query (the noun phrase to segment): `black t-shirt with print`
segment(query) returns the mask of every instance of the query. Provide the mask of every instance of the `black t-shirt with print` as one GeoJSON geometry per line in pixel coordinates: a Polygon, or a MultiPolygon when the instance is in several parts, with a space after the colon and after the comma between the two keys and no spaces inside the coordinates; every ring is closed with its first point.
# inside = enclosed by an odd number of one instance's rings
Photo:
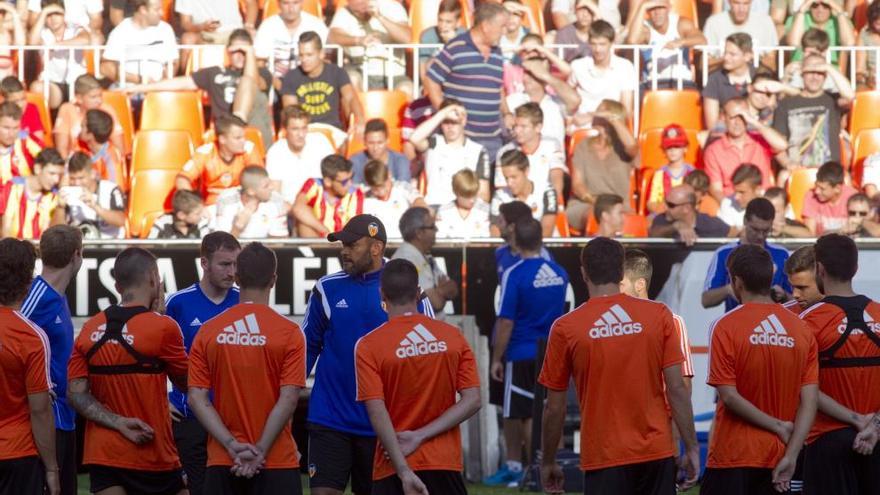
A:
{"type": "Polygon", "coordinates": [[[331,125],[341,129],[344,129],[340,117],[340,106],[341,88],[351,83],[347,73],[338,66],[331,64],[324,64],[321,74],[315,78],[308,77],[300,68],[291,70],[285,75],[282,81],[281,94],[295,96],[300,104],[311,116],[311,122],[331,125]]]}

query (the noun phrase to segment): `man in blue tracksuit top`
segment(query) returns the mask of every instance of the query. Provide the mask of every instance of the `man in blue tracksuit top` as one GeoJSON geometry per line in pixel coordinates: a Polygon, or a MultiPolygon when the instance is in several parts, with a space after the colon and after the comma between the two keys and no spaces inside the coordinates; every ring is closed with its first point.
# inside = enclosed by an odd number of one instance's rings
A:
{"type": "MultiPolygon", "coordinates": [[[[343,247],[340,255],[343,271],[325,276],[318,280],[311,294],[302,326],[308,342],[307,368],[310,373],[320,354],[308,408],[310,489],[313,495],[338,495],[343,493],[350,477],[354,495],[369,495],[371,488],[375,436],[364,405],[356,401],[354,347],[359,338],[388,321],[381,304],[379,285],[387,236],[383,223],[375,216],[363,214],[353,217],[341,231],[329,234],[327,238],[332,242],[342,242],[343,247]]],[[[422,313],[433,316],[430,303],[423,298],[419,307],[422,313]]]]}
{"type": "Polygon", "coordinates": [[[43,267],[41,275],[34,278],[20,309],[21,314],[43,330],[48,338],[51,356],[50,367],[50,376],[55,396],[53,403],[56,433],[56,455],[59,468],[61,495],[77,495],[77,453],[75,424],[76,414],[66,399],[67,379],[67,364],[72,352],[74,337],[74,329],[70,311],[64,294],[69,283],[76,275],[82,263],[82,234],[77,228],[59,224],[48,229],[42,235],[40,241],[40,254],[43,267]]]}
{"type": "MultiPolygon", "coordinates": [[[[185,347],[188,354],[195,337],[202,324],[239,302],[239,289],[233,286],[236,267],[236,259],[241,248],[239,242],[230,233],[218,231],[206,235],[202,240],[200,250],[200,261],[203,273],[199,282],[172,294],[166,298],[166,314],[177,322],[183,334],[185,347]]],[[[175,388],[168,394],[172,409],[174,438],[184,470],[187,476],[189,490],[191,495],[202,495],[207,459],[207,432],[188,407],[186,392],[175,388]]]]}
{"type": "MultiPolygon", "coordinates": [[[[521,256],[511,243],[514,233],[514,227],[517,222],[522,219],[532,218],[532,212],[528,205],[521,201],[513,201],[501,205],[499,210],[498,225],[502,238],[507,242],[495,250],[496,266],[499,284],[505,271],[520,260],[521,256]]],[[[549,251],[542,245],[540,253],[541,258],[552,261],[553,258],[549,251]]]]}

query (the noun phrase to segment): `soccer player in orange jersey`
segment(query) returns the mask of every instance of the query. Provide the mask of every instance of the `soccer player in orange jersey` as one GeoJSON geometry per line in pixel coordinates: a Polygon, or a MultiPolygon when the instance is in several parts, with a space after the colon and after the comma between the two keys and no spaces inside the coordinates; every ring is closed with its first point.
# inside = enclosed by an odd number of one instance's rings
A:
{"type": "Polygon", "coordinates": [[[112,272],[116,289],[121,295],[120,302],[88,320],[77,338],[68,368],[68,401],[86,419],[85,442],[83,463],[90,466],[90,492],[102,495],[115,495],[123,493],[176,495],[186,494],[180,462],[173,438],[166,386],[168,379],[178,387],[186,387],[187,362],[181,330],[174,320],[158,313],[164,311],[163,292],[155,257],[143,248],[130,247],[117,254],[112,272]]]}
{"type": "Polygon", "coordinates": [[[760,495],[788,491],[800,451],[815,416],[818,390],[818,368],[816,344],[805,325],[792,314],[771,299],[771,289],[774,267],[770,254],[761,246],[743,244],[732,251],[726,262],[733,293],[739,305],[716,321],[711,328],[709,375],[707,383],[716,388],[719,397],[709,448],[707,467],[701,486],[701,494],[760,495]]]}
{"type": "Polygon", "coordinates": [[[242,249],[237,258],[236,281],[240,288],[240,303],[231,307],[203,324],[192,345],[190,359],[188,404],[200,422],[210,434],[204,492],[208,494],[231,495],[302,494],[298,452],[291,430],[291,421],[300,392],[306,381],[306,341],[301,328],[269,307],[270,293],[276,282],[277,261],[274,252],[256,241],[242,249]]]}
{"type": "Polygon", "coordinates": [[[804,469],[804,494],[809,495],[825,494],[848,495],[880,493],[880,449],[875,449],[880,425],[880,357],[880,304],[854,291],[851,282],[858,269],[858,248],[852,239],[838,234],[829,234],[820,238],[815,244],[816,274],[819,288],[825,295],[823,300],[802,313],[801,317],[814,333],[819,348],[819,413],[807,440],[804,469]]]}
{"type": "Polygon", "coordinates": [[[418,285],[418,271],[410,261],[397,259],[388,262],[382,271],[380,293],[390,320],[360,339],[355,346],[357,390],[357,401],[364,401],[372,425],[383,448],[377,448],[374,457],[372,495],[432,494],[463,495],[467,493],[461,473],[462,469],[461,437],[458,426],[480,409],[480,384],[474,356],[459,328],[417,313],[421,290],[418,285]]]}
{"type": "Polygon", "coordinates": [[[38,239],[43,231],[52,225],[65,224],[65,202],[57,193],[57,189],[65,170],[65,161],[54,148],[47,148],[39,153],[35,159],[33,167],[35,175],[14,178],[5,184],[0,190],[0,237],[7,236],[22,239],[38,239]]]}
{"type": "Polygon", "coordinates": [[[794,251],[786,261],[784,266],[784,270],[789,279],[792,289],[792,300],[782,305],[796,314],[800,313],[820,301],[824,296],[817,286],[814,245],[802,247],[794,251]]]}
{"type": "Polygon", "coordinates": [[[611,239],[599,237],[590,241],[581,252],[582,274],[591,297],[587,302],[557,320],[551,329],[539,382],[548,389],[542,428],[542,485],[548,493],[562,493],[564,479],[562,469],[555,461],[566,412],[566,397],[570,379],[574,379],[581,410],[580,447],[581,469],[585,471],[584,493],[624,495],[673,495],[676,488],[676,467],[667,401],[686,447],[682,462],[687,478],[680,486],[685,489],[696,483],[699,472],[699,454],[689,394],[682,379],[681,364],[684,360],[672,313],[664,304],[620,294],[620,285],[624,275],[624,250],[621,244],[611,239]]]}
{"type": "Polygon", "coordinates": [[[45,487],[50,495],[60,494],[59,470],[56,458],[55,427],[50,390],[50,353],[48,337],[41,330],[18,312],[32,282],[36,256],[32,243],[6,238],[0,241],[0,306],[0,402],[0,495],[43,495],[45,487]]]}

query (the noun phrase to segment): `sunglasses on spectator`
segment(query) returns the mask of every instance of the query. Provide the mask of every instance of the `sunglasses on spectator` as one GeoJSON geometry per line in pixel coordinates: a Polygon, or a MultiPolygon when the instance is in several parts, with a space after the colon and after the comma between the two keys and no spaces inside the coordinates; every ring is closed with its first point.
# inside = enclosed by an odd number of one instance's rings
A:
{"type": "Polygon", "coordinates": [[[687,202],[681,203],[673,203],[669,201],[665,201],[666,205],[668,209],[672,209],[676,208],[680,206],[691,204],[692,203],[687,202]]]}
{"type": "Polygon", "coordinates": [[[345,179],[338,179],[334,178],[333,180],[341,185],[346,186],[352,183],[352,177],[349,177],[345,179]]]}
{"type": "Polygon", "coordinates": [[[852,210],[848,210],[848,215],[850,216],[867,217],[870,213],[867,211],[852,210]]]}

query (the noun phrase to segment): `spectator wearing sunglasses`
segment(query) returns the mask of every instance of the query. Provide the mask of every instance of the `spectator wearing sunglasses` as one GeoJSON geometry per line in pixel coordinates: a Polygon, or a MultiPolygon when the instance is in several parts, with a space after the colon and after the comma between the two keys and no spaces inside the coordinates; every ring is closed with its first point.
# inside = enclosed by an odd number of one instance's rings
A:
{"type": "Polygon", "coordinates": [[[869,198],[864,194],[858,193],[851,196],[847,201],[847,222],[841,233],[845,234],[851,237],[877,237],[880,232],[880,223],[878,223],[869,198]]]}
{"type": "Polygon", "coordinates": [[[698,238],[715,238],[728,237],[731,231],[730,227],[723,221],[717,218],[701,213],[697,209],[697,198],[693,188],[689,185],[684,184],[671,188],[666,195],[666,209],[665,213],[657,215],[654,219],[649,231],[649,237],[672,238],[683,242],[688,246],[692,246],[698,238]]]}
{"type": "Polygon", "coordinates": [[[291,211],[296,221],[296,229],[299,237],[324,238],[328,233],[339,231],[352,217],[363,213],[364,195],[363,190],[355,186],[352,179],[352,163],[342,156],[334,154],[326,157],[321,161],[321,177],[307,180],[298,194],[291,211]]]}

